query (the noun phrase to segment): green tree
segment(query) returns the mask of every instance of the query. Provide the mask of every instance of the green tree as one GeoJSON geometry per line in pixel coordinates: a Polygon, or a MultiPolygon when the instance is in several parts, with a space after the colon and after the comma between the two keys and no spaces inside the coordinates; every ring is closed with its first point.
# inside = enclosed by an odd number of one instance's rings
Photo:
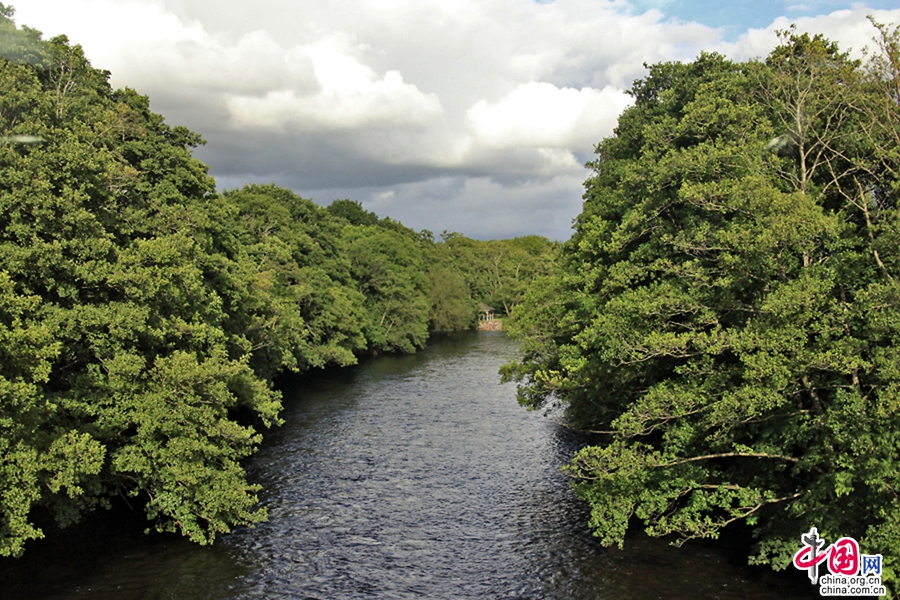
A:
{"type": "Polygon", "coordinates": [[[454,269],[444,266],[437,266],[428,271],[429,288],[428,297],[431,305],[430,318],[430,325],[433,330],[446,332],[463,330],[472,328],[477,318],[477,308],[472,298],[468,287],[463,277],[454,269]]]}
{"type": "Polygon", "coordinates": [[[424,346],[428,336],[428,283],[422,253],[415,238],[381,226],[352,225],[344,227],[344,243],[358,291],[364,296],[368,315],[364,331],[370,350],[381,352],[400,351],[410,353],[424,346]]]}
{"type": "Polygon", "coordinates": [[[505,240],[480,241],[452,232],[444,232],[440,243],[436,244],[436,260],[460,274],[465,281],[475,304],[482,302],[501,308],[508,315],[512,314],[513,308],[524,300],[525,292],[536,279],[551,273],[556,265],[558,245],[540,236],[527,236],[505,240]]]}
{"type": "MultiPolygon", "coordinates": [[[[864,125],[876,106],[882,123],[896,122],[897,102],[884,102],[885,65],[867,72],[823,38],[789,33],[766,61],[735,64],[715,55],[702,55],[691,64],[670,63],[651,66],[649,76],[633,86],[635,105],[622,115],[614,136],[599,143],[574,237],[563,247],[563,274],[532,292],[517,315],[525,338],[523,360],[504,369],[506,376],[523,379],[522,400],[533,407],[560,398],[576,425],[606,435],[605,443],[580,450],[568,468],[578,494],[591,503],[591,525],[605,544],[621,543],[631,518],[640,519],[652,535],[674,534],[678,540],[716,536],[723,527],[739,519],[753,526],[758,542],[753,560],[785,568],[803,532],[815,525],[830,540],[847,534],[861,540],[864,552],[883,552],[891,579],[898,550],[897,457],[898,323],[896,179],[888,165],[894,159],[884,134],[864,125]]],[[[896,49],[896,34],[886,30],[886,45],[896,49]]]]}
{"type": "Polygon", "coordinates": [[[506,240],[494,240],[483,242],[483,251],[487,258],[490,295],[485,301],[489,304],[502,306],[506,315],[512,315],[514,308],[523,301],[526,292],[536,279],[550,274],[556,264],[557,245],[540,236],[525,236],[506,240]]]}
{"type": "Polygon", "coordinates": [[[355,364],[354,352],[367,348],[362,328],[365,319],[364,298],[356,291],[342,243],[342,223],[314,203],[275,185],[251,185],[223,194],[220,228],[214,237],[218,248],[239,270],[223,282],[235,291],[223,295],[234,299],[227,312],[233,317],[227,328],[236,336],[243,336],[246,345],[254,349],[252,362],[257,372],[269,377],[282,370],[304,370],[310,367],[355,364]]]}
{"type": "Polygon", "coordinates": [[[347,199],[333,200],[333,202],[325,208],[331,215],[345,220],[353,225],[377,225],[379,222],[379,218],[375,213],[365,210],[360,202],[347,199]]]}
{"type": "Polygon", "coordinates": [[[40,32],[27,27],[17,28],[13,20],[15,12],[13,7],[0,3],[0,58],[16,63],[40,66],[46,68],[50,66],[50,57],[42,41],[40,32]]]}
{"type": "MultiPolygon", "coordinates": [[[[0,336],[3,340],[0,368],[0,555],[21,554],[24,542],[43,535],[30,519],[34,507],[45,506],[62,526],[76,520],[82,512],[119,495],[138,497],[159,530],[176,530],[203,544],[237,524],[253,524],[266,516],[256,507],[255,486],[247,483],[240,460],[252,452],[261,438],[256,430],[231,418],[239,408],[256,415],[260,424],[277,422],[278,396],[250,366],[253,349],[226,327],[230,321],[216,276],[227,260],[213,249],[208,207],[217,200],[206,167],[190,156],[200,137],[184,128],[168,126],[148,108],[148,100],[130,90],[112,91],[106,73],[92,68],[79,49],[60,37],[38,46],[46,61],[0,59],[0,132],[7,143],[0,144],[0,336]],[[39,143],[15,143],[21,135],[37,139],[39,143]]],[[[5,9],[0,26],[8,35],[14,28],[5,9]]],[[[26,29],[23,37],[39,42],[37,33],[26,29]]]]}

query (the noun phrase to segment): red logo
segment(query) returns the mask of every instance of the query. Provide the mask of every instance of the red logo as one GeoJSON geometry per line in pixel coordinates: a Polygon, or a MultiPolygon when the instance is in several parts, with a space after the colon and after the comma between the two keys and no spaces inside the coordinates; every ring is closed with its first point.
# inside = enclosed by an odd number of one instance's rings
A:
{"type": "Polygon", "coordinates": [[[826,550],[830,552],[828,563],[829,570],[832,574],[851,575],[856,575],[859,569],[859,550],[858,543],[852,538],[843,537],[839,539],[826,550]]]}
{"type": "Polygon", "coordinates": [[[827,560],[828,569],[832,575],[847,575],[852,576],[858,574],[860,562],[859,546],[855,539],[847,537],[842,538],[824,548],[825,540],[819,536],[816,528],[812,528],[809,533],[801,536],[802,548],[793,556],[793,563],[796,568],[808,571],[811,581],[816,582],[818,578],[818,565],[827,560]]]}

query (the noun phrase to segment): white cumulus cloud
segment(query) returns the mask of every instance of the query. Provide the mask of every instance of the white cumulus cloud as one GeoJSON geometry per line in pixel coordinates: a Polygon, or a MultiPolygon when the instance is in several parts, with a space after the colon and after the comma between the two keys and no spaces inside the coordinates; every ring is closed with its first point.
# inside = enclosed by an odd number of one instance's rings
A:
{"type": "Polygon", "coordinates": [[[900,24],[900,8],[892,10],[874,10],[861,5],[850,9],[839,10],[823,15],[790,19],[786,17],[777,17],[769,27],[749,30],[734,43],[720,43],[714,48],[730,57],[742,60],[753,58],[764,58],[779,42],[777,31],[786,31],[794,24],[798,33],[821,34],[827,38],[838,43],[842,51],[850,51],[852,56],[857,58],[861,57],[863,48],[873,48],[873,38],[877,32],[868,19],[870,15],[879,23],[900,24]]]}
{"type": "Polygon", "coordinates": [[[481,99],[466,112],[469,124],[477,140],[487,146],[494,148],[531,147],[564,148],[586,152],[598,141],[611,133],[618,116],[631,102],[631,98],[623,91],[607,85],[602,91],[587,87],[579,89],[568,87],[559,88],[547,82],[528,82],[517,86],[512,92],[494,103],[481,99]]]}
{"type": "Polygon", "coordinates": [[[232,121],[239,127],[274,129],[289,127],[295,131],[331,129],[343,130],[372,126],[393,126],[422,125],[441,116],[443,110],[436,94],[422,94],[416,86],[404,82],[400,71],[388,71],[380,78],[374,70],[341,52],[330,42],[324,42],[301,53],[311,61],[318,86],[313,94],[291,87],[272,90],[261,96],[241,95],[230,96],[227,101],[232,121]]]}
{"type": "MultiPolygon", "coordinates": [[[[81,44],[95,67],[111,70],[113,86],[131,87],[151,98],[151,107],[172,122],[198,131],[210,142],[195,152],[221,184],[233,187],[248,181],[277,182],[327,204],[331,193],[375,203],[370,206],[417,227],[442,230],[441,219],[452,219],[452,229],[479,221],[471,216],[490,213],[490,223],[510,232],[537,231],[564,238],[580,203],[580,183],[587,175],[582,166],[595,144],[610,133],[630,98],[624,91],[647,73],[643,64],[692,59],[702,50],[716,50],[736,60],[766,56],[778,42],[774,31],[792,22],[780,16],[769,27],[748,30],[733,43],[724,41],[724,30],[665,16],[675,3],[669,0],[389,0],[232,0],[3,0],[17,9],[16,21],[81,44]]],[[[879,22],[900,23],[900,10],[870,10],[862,4],[829,0],[828,6],[847,9],[795,20],[800,31],[820,32],[859,53],[875,32],[865,17],[871,12],[879,22]]]]}

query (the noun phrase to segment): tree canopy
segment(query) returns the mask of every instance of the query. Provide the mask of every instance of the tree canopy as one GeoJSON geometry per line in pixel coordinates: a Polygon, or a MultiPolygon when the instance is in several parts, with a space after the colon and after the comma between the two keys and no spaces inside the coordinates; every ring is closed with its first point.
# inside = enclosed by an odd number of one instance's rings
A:
{"type": "Polygon", "coordinates": [[[279,373],[353,364],[363,352],[414,352],[425,345],[431,329],[451,331],[474,326],[479,291],[470,284],[475,272],[447,260],[443,245],[388,218],[380,218],[352,200],[338,200],[326,209],[272,183],[218,193],[206,166],[191,155],[203,139],[184,127],[171,126],[150,110],[148,98],[130,89],[112,90],[106,72],[93,68],[80,49],[61,36],[45,42],[36,30],[15,27],[12,9],[0,3],[0,556],[21,555],[27,541],[42,537],[46,514],[63,526],[77,521],[85,512],[120,498],[143,509],[156,530],[178,532],[204,545],[237,525],[253,525],[266,517],[240,462],[256,450],[264,428],[279,423],[280,397],[272,382],[279,373]]]}
{"type": "MultiPolygon", "coordinates": [[[[148,99],[130,90],[112,91],[106,73],[91,68],[78,46],[70,46],[64,37],[41,43],[36,33],[26,29],[20,37],[34,43],[45,61],[0,59],[0,128],[6,141],[0,149],[0,335],[3,340],[0,382],[0,555],[21,553],[24,541],[43,535],[30,518],[36,506],[47,508],[60,524],[74,522],[83,510],[108,503],[109,496],[142,496],[147,513],[160,530],[178,530],[202,544],[236,524],[258,522],[266,513],[255,508],[257,487],[246,482],[240,460],[250,454],[261,438],[255,429],[229,417],[234,410],[248,409],[265,425],[277,422],[278,396],[252,368],[253,348],[231,327],[234,290],[220,284],[222,272],[237,269],[216,251],[209,208],[216,201],[214,184],[205,167],[190,155],[201,138],[184,128],[168,126],[148,108],[148,99]],[[35,143],[18,143],[28,135],[35,143]]],[[[16,34],[5,15],[1,26],[7,36],[16,34]]]]}
{"type": "Polygon", "coordinates": [[[656,64],[633,88],[634,105],[623,113],[613,136],[599,143],[574,236],[562,247],[561,271],[534,288],[516,313],[525,358],[505,368],[505,376],[521,380],[520,401],[532,407],[561,401],[574,424],[603,436],[603,441],[579,451],[567,469],[577,493],[591,504],[591,525],[604,544],[621,544],[630,522],[640,520],[651,535],[673,535],[677,541],[716,536],[730,522],[750,523],[758,540],[751,560],[783,568],[789,564],[801,533],[815,526],[825,538],[856,537],[864,552],[884,554],[887,578],[893,578],[900,549],[900,460],[900,301],[900,214],[898,210],[900,39],[897,28],[878,26],[877,51],[864,63],[851,59],[825,38],[783,31],[781,44],[765,60],[736,63],[715,54],[703,54],[693,62],[656,64]]]}

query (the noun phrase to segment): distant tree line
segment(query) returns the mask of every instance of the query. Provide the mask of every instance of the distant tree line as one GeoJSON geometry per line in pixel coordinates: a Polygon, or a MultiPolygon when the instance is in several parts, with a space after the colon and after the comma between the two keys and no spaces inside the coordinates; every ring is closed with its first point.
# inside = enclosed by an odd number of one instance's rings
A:
{"type": "Polygon", "coordinates": [[[0,556],[21,555],[27,540],[43,537],[44,514],[64,526],[119,496],[142,507],[157,530],[178,532],[204,545],[235,526],[263,521],[266,509],[256,506],[259,487],[248,482],[240,462],[261,443],[260,429],[279,423],[280,396],[271,383],[278,373],[354,363],[360,353],[412,352],[424,346],[431,330],[455,331],[475,325],[479,301],[494,303],[509,311],[520,301],[529,282],[548,273],[557,245],[537,237],[483,243],[454,234],[441,241],[365,211],[359,203],[341,199],[325,209],[276,185],[253,185],[219,194],[206,166],[191,156],[201,137],[182,127],[171,127],[149,109],[148,99],[129,89],[112,90],[107,72],[92,68],[80,49],[61,36],[45,42],[38,31],[14,26],[12,9],[0,4],[0,556]]]}
{"type": "Polygon", "coordinates": [[[877,38],[865,61],[854,60],[823,37],[782,31],[782,42],[766,59],[740,63],[707,53],[690,63],[658,63],[630,90],[635,104],[621,115],[613,135],[599,143],[574,236],[562,247],[559,271],[532,288],[516,314],[525,358],[505,368],[505,376],[520,380],[520,401],[533,407],[561,401],[573,425],[597,433],[598,441],[577,453],[568,468],[578,494],[592,505],[590,523],[604,544],[621,544],[629,525],[639,521],[651,535],[675,539],[713,538],[736,520],[752,526],[756,540],[751,561],[785,569],[800,546],[800,535],[815,527],[830,544],[845,535],[860,540],[862,553],[884,555],[885,578],[896,582],[900,542],[900,110],[900,28],[877,25],[877,38]]]}

